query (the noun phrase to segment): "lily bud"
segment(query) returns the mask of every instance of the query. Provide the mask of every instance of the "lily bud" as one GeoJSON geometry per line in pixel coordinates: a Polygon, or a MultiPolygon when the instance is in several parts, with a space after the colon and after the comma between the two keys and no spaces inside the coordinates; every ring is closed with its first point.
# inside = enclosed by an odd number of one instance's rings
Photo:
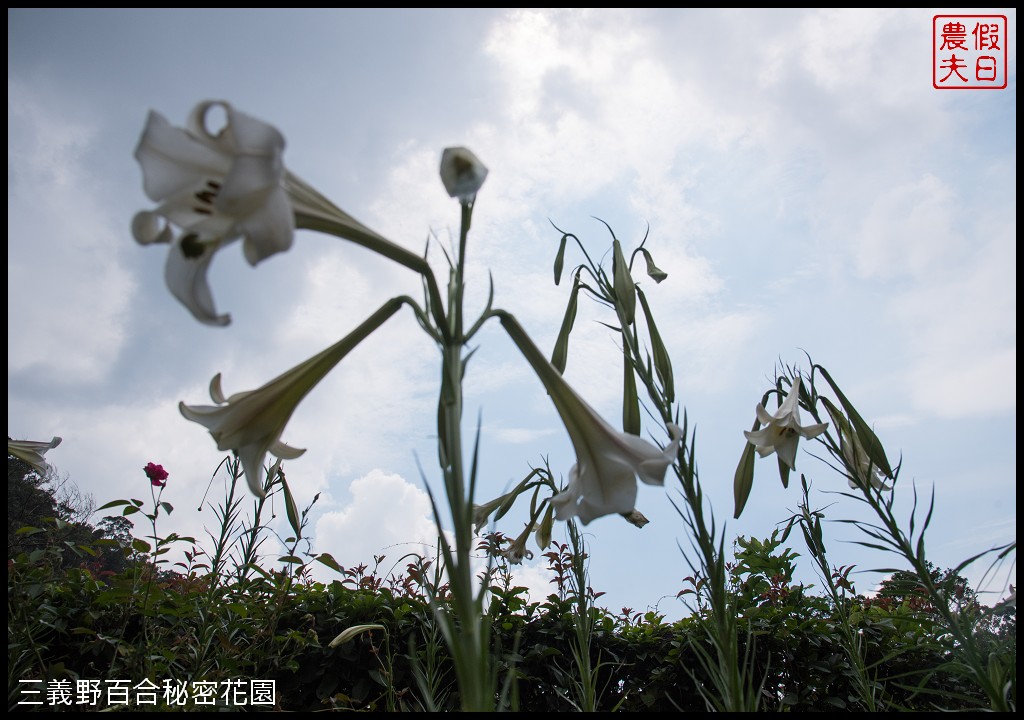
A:
{"type": "Polygon", "coordinates": [[[473,202],[477,193],[487,176],[488,170],[472,152],[464,147],[450,147],[443,151],[440,167],[440,175],[445,188],[451,197],[456,197],[464,204],[473,202]]]}
{"type": "Polygon", "coordinates": [[[615,295],[624,314],[626,323],[630,325],[634,322],[636,298],[635,293],[635,284],[632,278],[622,250],[621,244],[616,238],[613,242],[613,278],[615,295]]]}

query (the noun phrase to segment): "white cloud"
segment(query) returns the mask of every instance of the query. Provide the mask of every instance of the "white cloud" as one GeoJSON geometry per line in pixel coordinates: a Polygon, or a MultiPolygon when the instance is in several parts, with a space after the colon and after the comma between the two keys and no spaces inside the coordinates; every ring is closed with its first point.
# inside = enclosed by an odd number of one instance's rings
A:
{"type": "Polygon", "coordinates": [[[404,568],[405,562],[399,562],[406,553],[417,553],[429,558],[434,556],[437,543],[437,532],[427,493],[399,476],[375,468],[364,476],[353,481],[350,486],[351,500],[340,509],[327,511],[317,520],[315,528],[316,548],[317,552],[329,552],[343,566],[352,567],[361,563],[372,563],[374,555],[386,555],[388,561],[385,566],[389,568],[393,562],[404,568]]]}
{"type": "Polygon", "coordinates": [[[9,78],[9,145],[8,234],[21,241],[9,244],[8,285],[9,371],[44,371],[55,382],[96,382],[106,377],[125,342],[124,320],[136,285],[120,260],[126,232],[109,213],[103,200],[104,183],[88,155],[94,148],[96,129],[73,118],[73,108],[58,107],[38,96],[17,78],[9,78]]]}
{"type": "Polygon", "coordinates": [[[544,561],[539,561],[533,564],[525,563],[511,567],[513,587],[519,586],[527,588],[529,600],[533,602],[543,602],[551,593],[556,593],[557,589],[553,583],[554,574],[544,561]]]}
{"type": "Polygon", "coordinates": [[[976,417],[1013,411],[1015,407],[1016,385],[1016,348],[1012,347],[997,350],[973,351],[965,349],[954,357],[933,357],[922,360],[909,376],[913,399],[919,407],[939,417],[948,418],[976,417]]]}
{"type": "MultiPolygon", "coordinates": [[[[386,559],[380,564],[379,575],[402,574],[409,559],[401,559],[408,553],[417,553],[431,560],[436,555],[437,531],[426,492],[397,475],[375,468],[364,476],[353,481],[350,486],[351,500],[340,509],[327,511],[317,520],[315,528],[316,552],[329,552],[342,566],[350,568],[364,563],[373,568],[374,556],[386,555],[386,559]]],[[[541,601],[554,590],[551,584],[552,574],[543,560],[533,564],[525,563],[511,567],[512,586],[527,586],[532,600],[541,601]]],[[[488,565],[485,557],[474,557],[474,574],[478,575],[488,565]]],[[[317,574],[327,577],[320,567],[313,566],[317,574]]]]}
{"type": "Polygon", "coordinates": [[[862,276],[888,278],[906,276],[919,277],[934,270],[940,264],[947,265],[960,251],[963,241],[955,211],[958,205],[952,188],[934,175],[926,174],[918,180],[890,188],[876,196],[862,224],[854,251],[859,272],[862,276]]]}
{"type": "Polygon", "coordinates": [[[495,439],[500,442],[514,444],[531,443],[543,438],[555,435],[558,431],[556,427],[544,428],[515,428],[487,427],[485,430],[495,439]]]}
{"type": "Polygon", "coordinates": [[[996,229],[985,228],[983,223],[971,224],[967,232],[972,238],[986,238],[974,247],[971,253],[901,296],[894,305],[894,315],[911,344],[911,364],[906,379],[914,403],[926,411],[945,418],[970,417],[1011,411],[1015,408],[1016,388],[1016,341],[1015,242],[1012,224],[996,229]]]}

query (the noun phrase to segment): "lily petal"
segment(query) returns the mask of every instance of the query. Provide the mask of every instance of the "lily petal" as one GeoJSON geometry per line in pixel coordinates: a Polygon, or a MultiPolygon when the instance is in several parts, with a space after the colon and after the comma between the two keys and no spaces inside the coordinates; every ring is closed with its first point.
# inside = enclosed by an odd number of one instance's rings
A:
{"type": "Polygon", "coordinates": [[[46,475],[50,468],[43,457],[47,451],[56,447],[62,442],[62,437],[55,436],[49,441],[21,441],[9,439],[8,444],[8,450],[9,454],[23,461],[29,465],[42,476],[46,475]]]}
{"type": "Polygon", "coordinates": [[[172,295],[180,301],[193,315],[196,319],[205,324],[216,326],[224,326],[230,324],[230,315],[217,313],[211,291],[207,279],[207,273],[216,251],[216,247],[200,244],[194,235],[185,235],[173,243],[165,267],[165,281],[172,295]]]}
{"type": "Polygon", "coordinates": [[[144,211],[138,213],[133,217],[132,226],[132,233],[137,242],[142,245],[153,244],[168,244],[174,241],[174,232],[167,223],[163,221],[158,213],[144,211]]]}
{"type": "Polygon", "coordinates": [[[167,197],[178,194],[196,185],[197,181],[212,176],[225,176],[230,168],[230,157],[200,142],[183,129],[172,126],[164,116],[155,111],[150,111],[147,121],[134,155],[143,170],[143,188],[149,198],[158,202],[167,197]]]}
{"type": "Polygon", "coordinates": [[[171,292],[202,322],[213,325],[227,325],[231,318],[216,312],[205,274],[215,252],[241,237],[244,255],[251,266],[292,246],[295,228],[295,215],[286,187],[286,171],[282,160],[285,143],[282,134],[270,125],[238,111],[223,101],[207,101],[195,106],[186,129],[174,127],[161,114],[151,111],[135,153],[143,173],[143,187],[148,197],[160,204],[155,211],[136,214],[132,224],[133,237],[142,244],[167,243],[172,245],[165,275],[171,292]],[[218,107],[226,113],[226,125],[214,134],[206,123],[210,111],[218,107]],[[182,232],[177,243],[171,227],[159,225],[161,217],[182,232]]]}

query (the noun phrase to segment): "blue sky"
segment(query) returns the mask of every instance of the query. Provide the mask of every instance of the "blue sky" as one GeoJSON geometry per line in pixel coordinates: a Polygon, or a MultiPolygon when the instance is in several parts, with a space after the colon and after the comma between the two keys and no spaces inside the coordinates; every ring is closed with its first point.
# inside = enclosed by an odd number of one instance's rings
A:
{"type": "MultiPolygon", "coordinates": [[[[294,249],[251,269],[234,247],[217,255],[210,276],[218,308],[234,318],[227,329],[199,326],[163,287],[164,250],[136,246],[128,229],[133,213],[149,207],[132,154],[149,108],[182,125],[196,102],[219,98],[278,127],[287,139],[286,165],[341,207],[394,241],[417,251],[458,231],[458,209],[437,180],[437,165],[444,146],[468,145],[489,167],[470,239],[468,306],[482,309],[491,269],[497,305],[514,313],[543,349],[553,345],[569,289],[552,285],[551,268],[559,237],[548,221],[577,234],[599,255],[607,247],[606,220],[630,249],[650,226],[649,248],[670,279],[645,288],[676,365],[678,395],[697,431],[697,456],[704,488],[730,535],[766,536],[797,507],[798,494],[780,487],[773,458],[759,463],[748,510],[732,521],[732,477],[754,409],[780,361],[806,368],[803,350],[830,370],[904,467],[898,506],[908,510],[911,483],[937,492],[929,555],[942,568],[1015,536],[1016,520],[1016,145],[1015,12],[1009,9],[1009,88],[996,91],[936,91],[931,85],[932,10],[838,11],[325,10],[303,11],[9,10],[9,374],[9,436],[32,439],[65,438],[48,459],[98,502],[146,494],[142,466],[154,460],[172,473],[165,497],[178,508],[161,530],[200,535],[213,514],[195,509],[221,456],[204,429],[181,418],[177,402],[205,403],[209,378],[222,371],[226,393],[255,388],[338,339],[390,296],[419,291],[412,275],[344,242],[300,231],[294,249]]],[[[286,467],[301,505],[322,493],[315,514],[315,547],[350,565],[383,553],[393,560],[435,535],[416,457],[432,484],[438,356],[405,313],[355,351],[300,407],[282,439],[309,452],[286,467]]],[[[467,431],[482,417],[480,500],[497,496],[545,457],[564,475],[575,460],[567,437],[542,387],[496,325],[484,331],[467,379],[467,431]]],[[[638,506],[653,522],[640,531],[611,516],[588,525],[593,584],[611,609],[658,607],[673,617],[684,613],[674,597],[688,571],[678,547],[689,545],[669,498],[679,498],[670,478],[665,489],[641,487],[638,506]]],[[[619,367],[614,339],[595,307],[581,307],[565,377],[610,421],[618,418],[619,367]]],[[[832,560],[863,569],[893,564],[856,546],[849,528],[832,526],[832,560]]],[[[804,444],[797,465],[822,491],[846,484],[814,460],[804,444]]],[[[535,560],[519,573],[523,583],[543,588],[543,566],[535,560]]],[[[1006,565],[987,588],[1001,593],[1016,571],[1006,565]]],[[[497,528],[517,535],[523,518],[509,515],[497,528]]],[[[828,517],[850,517],[858,510],[840,501],[828,517]]],[[[870,591],[880,576],[863,574],[857,588],[870,591]]]]}

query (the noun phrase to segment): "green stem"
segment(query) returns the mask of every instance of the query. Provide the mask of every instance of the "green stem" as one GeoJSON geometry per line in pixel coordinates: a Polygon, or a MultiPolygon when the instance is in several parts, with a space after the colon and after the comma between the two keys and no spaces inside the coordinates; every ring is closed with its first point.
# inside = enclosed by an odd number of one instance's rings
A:
{"type": "Polygon", "coordinates": [[[473,204],[463,204],[459,249],[452,290],[453,306],[449,308],[451,326],[443,325],[442,358],[442,381],[439,414],[439,452],[455,539],[454,556],[445,542],[454,616],[446,615],[441,618],[454,661],[460,690],[462,710],[469,712],[489,712],[495,710],[495,694],[492,682],[489,637],[482,613],[482,589],[478,594],[471,566],[474,477],[470,478],[467,486],[461,434],[463,403],[462,381],[464,370],[463,302],[466,247],[473,204]]]}
{"type": "Polygon", "coordinates": [[[420,274],[426,284],[431,312],[439,330],[447,341],[450,333],[444,315],[444,307],[435,278],[426,259],[370,231],[358,231],[351,226],[320,215],[305,214],[296,216],[296,227],[302,229],[311,229],[346,239],[392,260],[420,274]]]}

